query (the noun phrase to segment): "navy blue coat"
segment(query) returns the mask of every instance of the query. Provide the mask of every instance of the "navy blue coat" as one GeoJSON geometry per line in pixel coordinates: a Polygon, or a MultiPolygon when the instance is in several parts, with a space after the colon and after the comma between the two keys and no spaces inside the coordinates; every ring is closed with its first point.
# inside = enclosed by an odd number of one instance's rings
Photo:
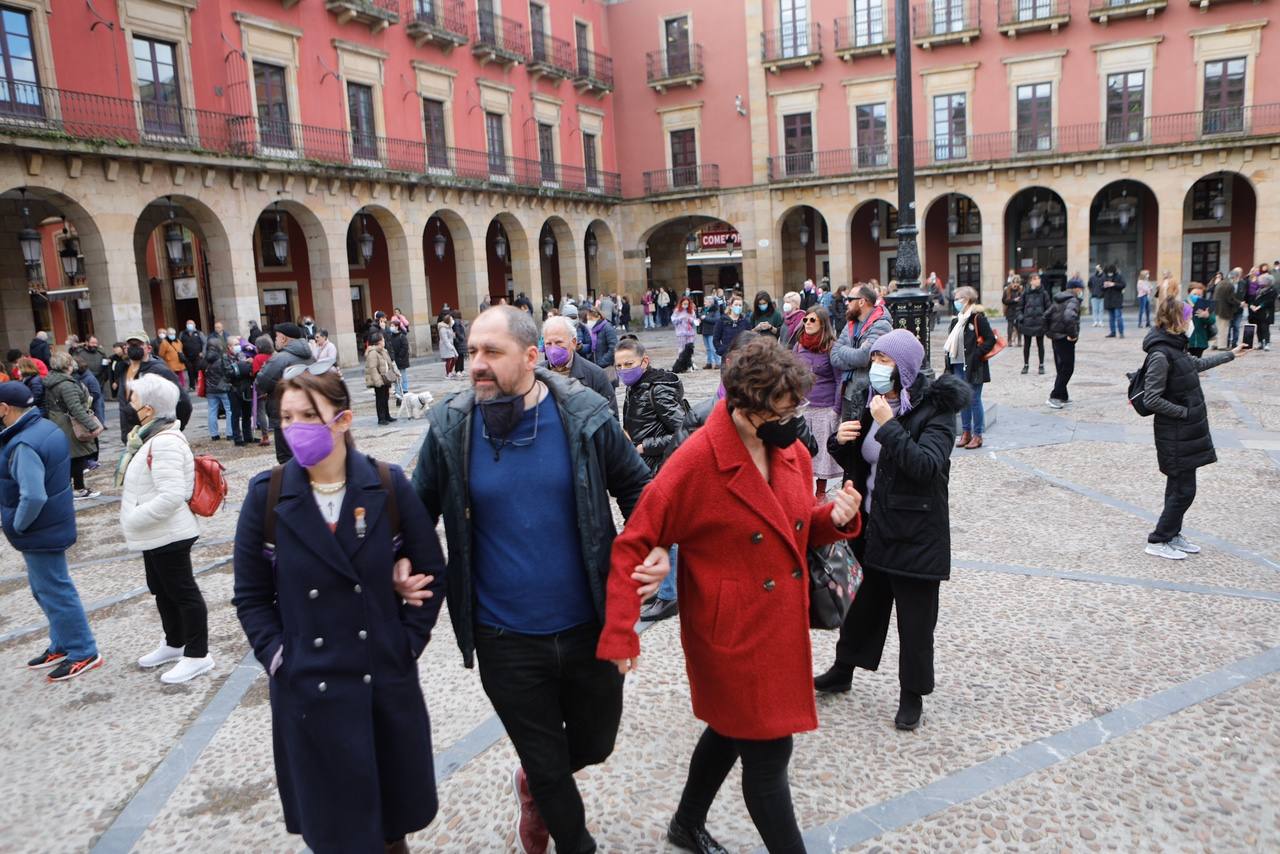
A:
{"type": "Polygon", "coordinates": [[[423,506],[399,467],[392,466],[404,544],[397,553],[385,508],[387,501],[374,463],[364,454],[350,453],[347,465],[347,487],[337,531],[330,533],[315,502],[304,469],[295,461],[286,462],[276,514],[276,566],[263,554],[263,524],[270,472],[259,473],[251,482],[236,526],[234,606],[256,657],[268,671],[278,649],[283,651],[283,662],[269,681],[275,766],[287,830],[301,835],[314,852],[384,852],[384,842],[429,825],[437,811],[429,718],[418,679],[417,658],[426,646],[444,597],[445,566],[438,538],[423,506]],[[410,558],[415,573],[433,574],[435,596],[419,608],[403,605],[394,592],[392,570],[397,555],[410,558]],[[356,507],[365,508],[366,536],[357,536],[354,521],[356,507]]]}

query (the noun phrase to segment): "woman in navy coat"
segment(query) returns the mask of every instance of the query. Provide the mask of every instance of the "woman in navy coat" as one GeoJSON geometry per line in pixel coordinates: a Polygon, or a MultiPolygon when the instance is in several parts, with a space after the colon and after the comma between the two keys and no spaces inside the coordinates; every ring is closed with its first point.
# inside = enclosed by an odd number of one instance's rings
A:
{"type": "Polygon", "coordinates": [[[275,471],[259,473],[249,485],[236,529],[234,606],[256,656],[269,674],[274,758],[287,830],[301,835],[315,853],[407,851],[403,836],[430,824],[437,812],[429,719],[418,678],[417,659],[426,645],[440,609],[445,567],[438,539],[421,503],[398,467],[381,465],[356,451],[349,431],[352,417],[349,397],[340,377],[323,363],[298,370],[278,386],[281,424],[295,457],[275,471]],[[414,573],[435,576],[428,587],[435,595],[418,608],[403,603],[393,590],[393,567],[399,557],[408,558],[414,573]],[[278,499],[270,510],[273,475],[277,479],[278,499]],[[399,514],[399,538],[393,527],[393,506],[399,514]]]}

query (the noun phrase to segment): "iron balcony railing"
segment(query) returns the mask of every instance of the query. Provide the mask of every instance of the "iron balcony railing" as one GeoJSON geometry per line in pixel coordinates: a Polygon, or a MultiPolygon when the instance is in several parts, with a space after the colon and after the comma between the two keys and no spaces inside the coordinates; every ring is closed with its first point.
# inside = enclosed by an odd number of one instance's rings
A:
{"type": "Polygon", "coordinates": [[[468,20],[463,0],[414,0],[410,25],[414,24],[446,39],[464,41],[469,37],[468,20]]]}
{"type": "Polygon", "coordinates": [[[912,7],[912,39],[923,40],[942,40],[949,36],[980,30],[980,3],[976,0],[927,0],[912,7]]]}
{"type": "Polygon", "coordinates": [[[1128,14],[1142,14],[1150,10],[1159,10],[1167,7],[1167,0],[1090,0],[1089,11],[1091,16],[1097,16],[1107,14],[1118,17],[1128,14]]]}
{"type": "Polygon", "coordinates": [[[421,140],[391,138],[363,132],[286,122],[261,120],[257,117],[186,108],[0,81],[0,133],[82,139],[102,143],[314,163],[332,166],[381,169],[428,175],[442,182],[465,181],[544,189],[597,193],[615,198],[621,195],[621,179],[618,173],[434,145],[421,140]]]}
{"type": "Polygon", "coordinates": [[[607,89],[614,89],[613,63],[611,58],[580,46],[576,50],[577,65],[576,70],[576,79],[587,83],[596,88],[607,89]]]}
{"type": "Polygon", "coordinates": [[[997,5],[998,26],[1003,27],[1012,27],[1022,24],[1031,24],[1037,21],[1061,18],[1070,14],[1069,0],[998,0],[997,5]]]}
{"type": "Polygon", "coordinates": [[[510,55],[524,59],[526,42],[523,25],[519,22],[484,10],[479,10],[477,16],[477,33],[476,44],[510,55]]]}
{"type": "Polygon", "coordinates": [[[699,164],[695,166],[676,167],[671,169],[648,171],[643,173],[644,195],[650,195],[685,191],[718,189],[720,185],[718,164],[699,164]]]}
{"type": "Polygon", "coordinates": [[[815,21],[808,24],[792,25],[762,32],[761,36],[762,58],[764,62],[778,62],[821,54],[821,25],[815,21]]]}
{"type": "Polygon", "coordinates": [[[704,74],[702,45],[694,43],[677,48],[651,51],[646,54],[647,83],[651,83],[694,75],[700,76],[704,74]]]}
{"type": "Polygon", "coordinates": [[[835,50],[839,52],[877,49],[895,42],[893,5],[887,0],[877,3],[868,3],[853,16],[836,19],[834,23],[835,50]]]}
{"type": "MultiPolygon", "coordinates": [[[[1253,136],[1280,136],[1280,102],[1256,106],[1162,115],[1138,119],[1116,119],[1105,122],[1062,126],[1032,133],[1013,131],[914,140],[913,150],[917,167],[941,166],[1025,159],[1038,156],[1061,156],[1117,150],[1132,150],[1253,136]]],[[[888,144],[768,157],[769,181],[789,181],[854,175],[861,171],[897,170],[896,146],[888,144]]]]}
{"type": "Polygon", "coordinates": [[[576,71],[576,59],[573,47],[567,40],[534,31],[531,35],[529,59],[531,64],[541,64],[563,77],[572,77],[576,71]]]}

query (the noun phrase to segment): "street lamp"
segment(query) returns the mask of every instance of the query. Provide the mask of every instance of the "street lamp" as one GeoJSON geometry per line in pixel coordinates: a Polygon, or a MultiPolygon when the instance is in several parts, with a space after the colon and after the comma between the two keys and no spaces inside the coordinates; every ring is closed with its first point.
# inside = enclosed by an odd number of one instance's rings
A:
{"type": "Polygon", "coordinates": [[[500,260],[505,259],[507,254],[507,241],[500,225],[498,225],[495,240],[495,253],[500,260]]]}
{"type": "Polygon", "coordinates": [[[555,252],[556,246],[555,240],[549,232],[544,232],[543,242],[542,240],[544,254],[547,258],[551,258],[555,252]]]}
{"type": "Polygon", "coordinates": [[[694,254],[698,249],[698,237],[696,232],[691,232],[687,235],[685,249],[686,247],[686,254],[694,254]]]}
{"type": "Polygon", "coordinates": [[[279,202],[275,201],[276,225],[275,231],[272,235],[271,240],[273,253],[278,263],[283,264],[287,260],[289,249],[288,237],[283,226],[283,216],[279,209],[279,202]]]}
{"type": "Polygon", "coordinates": [[[810,230],[806,223],[802,222],[798,232],[800,243],[802,247],[807,247],[810,236],[810,230]]]}
{"type": "Polygon", "coordinates": [[[593,231],[588,230],[586,240],[586,247],[587,253],[590,258],[596,258],[598,251],[598,243],[593,231]]]}
{"type": "Polygon", "coordinates": [[[954,237],[958,235],[959,225],[960,223],[956,208],[956,201],[953,195],[949,201],[949,211],[947,219],[948,230],[949,236],[954,237]]]}
{"type": "Polygon", "coordinates": [[[1226,203],[1220,187],[1218,191],[1211,200],[1212,216],[1216,221],[1220,221],[1224,218],[1226,210],[1226,203]]]}
{"type": "Polygon", "coordinates": [[[737,244],[737,237],[734,232],[730,232],[726,237],[725,246],[726,246],[726,250],[730,256],[732,256],[736,242],[737,244]]]}
{"type": "Polygon", "coordinates": [[[26,191],[24,187],[20,192],[22,196],[22,205],[23,227],[19,234],[19,242],[25,265],[28,272],[28,279],[37,278],[36,271],[40,265],[42,258],[41,237],[39,232],[31,227],[29,219],[29,209],[26,202],[26,191]]]}
{"type": "Polygon", "coordinates": [[[1044,222],[1044,215],[1039,205],[1037,198],[1033,196],[1032,206],[1028,214],[1028,223],[1030,230],[1037,233],[1044,222]]]}
{"type": "Polygon", "coordinates": [[[63,271],[66,276],[73,284],[79,273],[79,250],[78,243],[74,237],[70,236],[64,217],[62,230],[63,238],[63,247],[60,251],[59,255],[63,271]]]}
{"type": "Polygon", "coordinates": [[[880,238],[880,230],[878,202],[876,206],[877,207],[870,226],[870,231],[873,242],[878,243],[880,238]]]}
{"type": "Polygon", "coordinates": [[[166,196],[166,200],[169,204],[168,215],[168,224],[166,228],[164,241],[167,255],[171,266],[176,267],[181,265],[184,259],[184,248],[185,242],[181,228],[176,222],[176,213],[172,205],[170,197],[166,196]]]}
{"type": "Polygon", "coordinates": [[[360,215],[360,225],[361,233],[357,241],[361,255],[366,266],[370,263],[374,252],[374,237],[368,228],[367,215],[362,212],[360,215]]]}
{"type": "Polygon", "coordinates": [[[437,220],[437,233],[433,239],[433,245],[435,254],[438,260],[443,261],[446,253],[447,245],[447,239],[444,234],[439,220],[437,220]]]}

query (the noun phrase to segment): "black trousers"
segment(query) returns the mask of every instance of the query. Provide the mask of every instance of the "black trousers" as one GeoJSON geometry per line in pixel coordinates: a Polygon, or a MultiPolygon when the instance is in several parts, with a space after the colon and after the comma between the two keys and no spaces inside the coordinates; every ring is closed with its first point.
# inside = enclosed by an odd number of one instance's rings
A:
{"type": "Polygon", "coordinates": [[[92,459],[92,455],[80,457],[72,457],[70,460],[70,465],[73,487],[78,490],[82,490],[86,488],[84,478],[87,462],[92,459]]]}
{"type": "Polygon", "coordinates": [[[280,429],[278,407],[269,401],[267,407],[268,418],[272,427],[272,432],[277,463],[283,464],[292,459],[293,455],[285,438],[283,429],[280,429]]]}
{"type": "Polygon", "coordinates": [[[1257,341],[1261,344],[1270,344],[1270,333],[1271,324],[1263,319],[1256,322],[1256,335],[1257,341]]]}
{"type": "Polygon", "coordinates": [[[595,624],[586,624],[554,635],[532,636],[476,625],[475,640],[482,684],[518,754],[533,797],[560,854],[583,854],[596,851],[596,844],[586,827],[584,806],[572,774],[582,768],[603,762],[613,752],[622,710],[622,676],[613,665],[594,656],[601,628],[595,624]]]}
{"type": "Polygon", "coordinates": [[[934,632],[938,615],[939,581],[915,579],[864,568],[864,579],[841,629],[836,656],[837,665],[874,671],[878,669],[888,631],[891,611],[896,602],[898,631],[900,643],[899,676],[901,688],[922,695],[930,694],[934,688],[934,632]]]}
{"type": "Polygon", "coordinates": [[[1037,347],[1039,364],[1043,366],[1045,360],[1044,333],[1034,335],[1022,335],[1024,365],[1029,363],[1030,350],[1033,339],[1037,347]]]}
{"type": "Polygon", "coordinates": [[[1195,500],[1197,489],[1195,468],[1167,476],[1164,506],[1155,529],[1148,537],[1148,543],[1167,543],[1181,532],[1185,515],[1195,500]]]}
{"type": "Polygon", "coordinates": [[[384,385],[379,387],[374,388],[377,417],[379,423],[386,423],[390,421],[389,402],[390,385],[384,385]]]}
{"type": "Polygon", "coordinates": [[[754,824],[770,854],[804,854],[805,846],[795,817],[787,773],[793,747],[792,736],[762,741],[730,738],[706,727],[691,757],[688,777],[675,817],[686,829],[704,826],[710,808],[725,779],[739,757],[742,761],[742,783],[743,797],[754,824]]]}
{"type": "Polygon", "coordinates": [[[234,439],[244,442],[250,442],[253,438],[252,420],[253,412],[253,400],[244,400],[237,389],[233,388],[229,394],[231,406],[231,414],[228,427],[234,439]]]}
{"type": "Polygon", "coordinates": [[[155,598],[165,636],[165,643],[172,647],[185,647],[183,656],[197,658],[208,655],[208,627],[206,602],[193,576],[191,550],[196,537],[142,552],[148,588],[155,598]]]}
{"type": "Polygon", "coordinates": [[[196,389],[198,380],[199,368],[194,364],[188,364],[186,369],[188,376],[189,390],[193,390],[196,389]]]}
{"type": "Polygon", "coordinates": [[[1068,341],[1065,337],[1051,340],[1056,373],[1054,386],[1050,394],[1051,399],[1065,402],[1069,401],[1068,384],[1073,375],[1075,367],[1075,360],[1076,342],[1068,341]]]}

